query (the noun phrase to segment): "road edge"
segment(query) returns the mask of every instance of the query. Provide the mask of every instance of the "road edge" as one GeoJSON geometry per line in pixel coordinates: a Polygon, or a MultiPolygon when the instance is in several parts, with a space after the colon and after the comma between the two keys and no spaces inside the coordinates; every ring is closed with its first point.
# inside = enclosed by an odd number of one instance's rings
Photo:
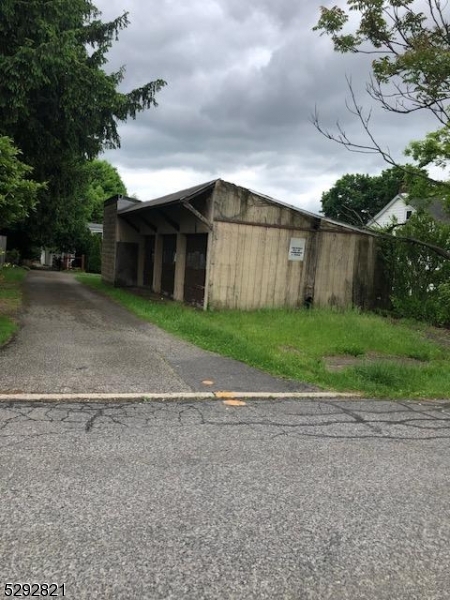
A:
{"type": "Polygon", "coordinates": [[[145,393],[141,392],[133,393],[28,393],[0,394],[0,403],[11,402],[118,402],[175,401],[196,400],[194,401],[239,399],[242,400],[275,399],[303,399],[307,400],[322,399],[361,399],[362,395],[349,393],[323,392],[253,392],[231,391],[217,391],[215,392],[199,392],[145,393]]]}

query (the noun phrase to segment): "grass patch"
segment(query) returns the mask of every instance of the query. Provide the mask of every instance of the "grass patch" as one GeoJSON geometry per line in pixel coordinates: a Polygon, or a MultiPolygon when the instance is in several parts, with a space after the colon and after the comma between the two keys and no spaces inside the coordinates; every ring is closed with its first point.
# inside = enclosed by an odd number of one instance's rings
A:
{"type": "Polygon", "coordinates": [[[0,314],[0,347],[9,341],[17,330],[18,328],[17,324],[9,317],[3,316],[5,315],[0,314]]]}
{"type": "Polygon", "coordinates": [[[27,273],[27,270],[16,267],[4,267],[0,269],[0,346],[9,341],[18,328],[15,317],[22,303],[22,295],[21,284],[27,273]]]}
{"type": "Polygon", "coordinates": [[[103,284],[97,275],[79,274],[78,280],[106,294],[140,317],[201,347],[241,361],[276,375],[291,378],[337,391],[358,391],[374,397],[446,398],[450,396],[450,349],[426,338],[424,329],[411,322],[394,321],[372,314],[352,310],[341,312],[330,310],[262,310],[245,312],[237,311],[201,311],[170,301],[151,301],[121,289],[103,284]],[[328,371],[324,357],[341,355],[358,357],[359,364],[349,366],[339,371],[328,371]],[[400,359],[412,359],[422,362],[415,364],[402,364],[400,359]],[[378,359],[364,362],[364,358],[374,354],[378,359]]]}

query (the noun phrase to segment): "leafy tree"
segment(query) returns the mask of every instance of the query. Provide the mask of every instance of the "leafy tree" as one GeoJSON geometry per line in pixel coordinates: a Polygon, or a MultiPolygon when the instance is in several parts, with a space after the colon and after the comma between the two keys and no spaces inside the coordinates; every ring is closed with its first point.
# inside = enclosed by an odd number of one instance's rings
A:
{"type": "Polygon", "coordinates": [[[329,191],[323,193],[321,201],[322,205],[322,210],[325,216],[359,226],[364,224],[377,213],[400,192],[404,190],[404,174],[401,169],[394,167],[383,171],[379,176],[371,176],[364,174],[347,174],[340,178],[329,191]]]}
{"type": "Polygon", "coordinates": [[[34,207],[38,191],[45,186],[28,178],[32,171],[31,167],[25,164],[19,159],[20,151],[13,145],[12,140],[3,136],[0,139],[0,229],[4,229],[21,220],[28,216],[30,212],[34,207]]]}
{"type": "Polygon", "coordinates": [[[103,222],[103,202],[108,198],[117,194],[127,195],[127,190],[116,168],[106,161],[96,159],[86,164],[86,171],[88,184],[84,195],[84,199],[89,209],[88,220],[92,222],[103,222]]]}
{"type": "Polygon", "coordinates": [[[34,168],[34,177],[41,182],[48,182],[47,190],[39,195],[36,212],[29,228],[40,243],[60,245],[62,249],[69,248],[76,236],[77,222],[83,212],[79,205],[85,183],[83,168],[86,160],[93,159],[105,148],[119,148],[118,123],[137,116],[139,112],[156,105],[155,95],[166,83],[159,79],[126,93],[117,90],[125,74],[124,68],[108,74],[104,69],[108,51],[121,30],[128,25],[128,13],[123,14],[111,22],[102,22],[99,12],[90,0],[60,0],[51,2],[44,0],[2,0],[0,6],[0,134],[11,136],[23,153],[25,160],[34,168]]]}
{"type": "MultiPolygon", "coordinates": [[[[439,0],[347,0],[347,9],[336,6],[330,8],[322,7],[320,19],[314,29],[330,36],[336,51],[367,54],[372,54],[374,58],[372,63],[373,75],[368,85],[368,92],[385,110],[403,115],[424,110],[435,116],[438,129],[427,136],[425,140],[414,142],[407,150],[407,154],[415,159],[419,167],[435,164],[446,167],[450,162],[449,123],[450,77],[450,25],[445,4],[439,0]]],[[[369,126],[370,114],[366,115],[357,101],[349,82],[352,98],[351,111],[359,118],[368,137],[368,143],[357,143],[349,139],[346,134],[339,126],[336,134],[322,130],[316,113],[314,121],[319,130],[331,139],[340,143],[350,150],[362,152],[379,152],[390,165],[397,164],[389,152],[378,144],[369,126]]],[[[422,185],[422,193],[450,196],[449,184],[432,181],[429,189],[422,185]]]]}
{"type": "Polygon", "coordinates": [[[398,316],[423,320],[442,326],[450,326],[450,224],[437,222],[426,212],[420,210],[409,218],[407,223],[397,229],[397,235],[385,240],[385,251],[389,266],[392,287],[391,298],[393,308],[398,316]],[[412,243],[420,239],[422,243],[412,243]],[[436,247],[440,248],[441,252],[436,252],[436,247]]]}

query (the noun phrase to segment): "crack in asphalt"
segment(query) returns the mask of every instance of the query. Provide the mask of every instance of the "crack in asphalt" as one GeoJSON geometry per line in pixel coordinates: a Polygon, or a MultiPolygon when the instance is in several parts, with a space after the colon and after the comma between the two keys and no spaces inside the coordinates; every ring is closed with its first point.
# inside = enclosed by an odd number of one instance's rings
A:
{"type": "MultiPolygon", "coordinates": [[[[372,424],[374,422],[366,420],[359,414],[355,411],[345,407],[339,405],[339,409],[347,415],[354,419],[356,423],[364,425],[378,434],[383,434],[382,428],[372,424]]],[[[335,403],[330,402],[329,404],[335,407],[335,403]]]]}
{"type": "Polygon", "coordinates": [[[206,422],[203,414],[201,410],[197,406],[193,405],[189,405],[178,412],[178,420],[181,425],[188,424],[199,424],[203,425],[207,423],[206,422]],[[194,416],[193,420],[188,415],[194,416]]]}
{"type": "Polygon", "coordinates": [[[95,420],[103,416],[104,411],[103,408],[100,408],[89,418],[85,425],[85,432],[88,433],[92,430],[95,420]]]}
{"type": "Polygon", "coordinates": [[[205,426],[223,428],[245,427],[272,440],[281,437],[308,437],[341,439],[390,440],[433,440],[450,438],[450,403],[431,403],[426,406],[403,402],[398,403],[377,401],[367,406],[364,402],[320,401],[309,402],[256,400],[247,402],[243,407],[229,407],[216,401],[198,403],[186,401],[175,402],[113,403],[24,403],[11,402],[0,405],[0,447],[8,447],[26,439],[41,436],[85,433],[91,435],[121,428],[125,430],[143,430],[161,425],[176,427],[188,427],[205,426]]]}

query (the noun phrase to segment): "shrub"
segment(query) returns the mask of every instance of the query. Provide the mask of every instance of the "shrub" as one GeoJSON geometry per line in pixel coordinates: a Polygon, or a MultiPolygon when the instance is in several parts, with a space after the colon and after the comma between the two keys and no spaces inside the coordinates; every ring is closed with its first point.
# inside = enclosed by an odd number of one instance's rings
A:
{"type": "Polygon", "coordinates": [[[90,273],[101,273],[101,256],[102,240],[100,235],[92,235],[91,233],[89,243],[87,244],[86,267],[86,271],[90,273]]]}
{"type": "Polygon", "coordinates": [[[16,249],[10,249],[12,250],[7,250],[5,258],[6,263],[13,265],[19,265],[20,259],[20,252],[16,249]]]}
{"type": "MultiPolygon", "coordinates": [[[[397,316],[426,321],[436,325],[450,325],[450,260],[438,254],[430,248],[409,241],[399,240],[390,245],[388,256],[392,288],[391,297],[393,309],[397,316]]],[[[396,230],[396,234],[402,238],[417,239],[442,248],[450,252],[450,225],[436,222],[431,216],[425,213],[418,213],[413,215],[407,223],[396,230]]]]}

